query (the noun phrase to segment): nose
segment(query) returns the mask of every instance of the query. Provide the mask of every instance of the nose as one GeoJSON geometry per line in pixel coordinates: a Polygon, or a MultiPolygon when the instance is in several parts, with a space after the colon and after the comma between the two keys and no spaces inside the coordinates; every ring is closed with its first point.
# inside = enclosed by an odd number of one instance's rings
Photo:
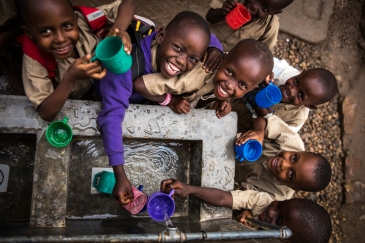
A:
{"type": "Polygon", "coordinates": [[[270,221],[268,221],[272,224],[276,224],[278,213],[277,210],[276,211],[274,207],[268,207],[268,216],[270,221]]]}
{"type": "Polygon", "coordinates": [[[292,97],[296,97],[297,93],[297,88],[295,84],[294,83],[290,83],[289,86],[289,90],[291,98],[292,97]]]}
{"type": "Polygon", "coordinates": [[[281,170],[284,170],[290,168],[291,164],[288,160],[284,159],[283,159],[280,165],[281,170]]]}
{"type": "Polygon", "coordinates": [[[65,39],[64,35],[63,35],[62,31],[56,31],[55,34],[55,42],[60,42],[60,43],[64,41],[65,39]]]}
{"type": "Polygon", "coordinates": [[[179,56],[178,56],[176,60],[177,60],[177,62],[180,66],[181,69],[185,69],[185,66],[187,62],[187,55],[181,55],[179,56]]]}

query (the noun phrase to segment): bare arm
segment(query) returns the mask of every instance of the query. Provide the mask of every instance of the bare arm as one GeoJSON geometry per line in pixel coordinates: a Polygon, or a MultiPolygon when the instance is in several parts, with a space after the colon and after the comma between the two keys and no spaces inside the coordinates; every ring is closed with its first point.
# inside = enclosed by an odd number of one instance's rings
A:
{"type": "Polygon", "coordinates": [[[226,0],[223,5],[222,8],[212,9],[214,8],[209,9],[209,10],[206,15],[206,20],[211,23],[214,24],[219,22],[224,19],[227,14],[235,7],[236,3],[232,0],[226,0]]]}

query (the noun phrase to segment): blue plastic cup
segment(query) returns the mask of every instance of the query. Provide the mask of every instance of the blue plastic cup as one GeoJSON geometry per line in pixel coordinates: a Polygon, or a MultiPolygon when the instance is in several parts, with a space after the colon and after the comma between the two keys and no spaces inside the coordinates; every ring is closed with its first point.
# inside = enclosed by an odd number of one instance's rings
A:
{"type": "Polygon", "coordinates": [[[161,221],[159,222],[165,221],[172,216],[175,210],[175,203],[172,197],[174,190],[173,190],[168,194],[161,192],[155,192],[150,195],[147,202],[147,209],[148,213],[151,217],[153,219],[156,221],[161,221]]]}
{"type": "Polygon", "coordinates": [[[240,146],[236,145],[235,146],[236,159],[240,160],[238,161],[240,162],[244,162],[242,161],[246,160],[250,162],[253,162],[260,158],[260,157],[262,153],[262,147],[261,143],[257,140],[250,140],[240,146]]]}
{"type": "Polygon", "coordinates": [[[282,98],[282,95],[280,89],[275,85],[271,83],[270,84],[258,92],[255,97],[255,101],[258,106],[262,108],[268,108],[280,102],[282,98]]]}
{"type": "Polygon", "coordinates": [[[121,74],[127,72],[131,68],[132,64],[132,59],[131,55],[128,55],[124,50],[124,46],[122,41],[119,37],[115,36],[107,37],[98,44],[96,49],[95,54],[92,58],[91,61],[99,60],[104,66],[106,68],[113,73],[117,74],[121,74]]]}
{"type": "MultiPolygon", "coordinates": [[[[147,210],[147,203],[146,203],[139,213],[141,213],[147,210]]],[[[144,189],[143,185],[139,185],[137,189],[142,192],[144,193],[143,190],[144,189]]],[[[148,198],[147,193],[146,195],[147,200],[148,198]]]]}

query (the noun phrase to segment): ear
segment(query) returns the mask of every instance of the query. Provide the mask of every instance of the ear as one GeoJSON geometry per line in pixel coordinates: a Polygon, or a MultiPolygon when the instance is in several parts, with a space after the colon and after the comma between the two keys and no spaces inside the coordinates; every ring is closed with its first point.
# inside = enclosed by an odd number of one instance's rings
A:
{"type": "Polygon", "coordinates": [[[29,38],[30,39],[34,41],[34,40],[31,34],[30,33],[29,29],[24,25],[21,25],[21,28],[23,31],[29,38]]]}
{"type": "Polygon", "coordinates": [[[161,27],[158,31],[158,33],[156,35],[155,39],[157,43],[157,44],[161,44],[161,43],[165,37],[166,36],[166,32],[165,28],[161,27]]]}
{"type": "Polygon", "coordinates": [[[308,105],[304,106],[310,109],[316,109],[319,107],[316,105],[308,105]]]}
{"type": "Polygon", "coordinates": [[[271,74],[268,75],[263,82],[265,83],[263,84],[269,85],[271,81],[272,81],[274,77],[274,73],[272,71],[271,74]]]}

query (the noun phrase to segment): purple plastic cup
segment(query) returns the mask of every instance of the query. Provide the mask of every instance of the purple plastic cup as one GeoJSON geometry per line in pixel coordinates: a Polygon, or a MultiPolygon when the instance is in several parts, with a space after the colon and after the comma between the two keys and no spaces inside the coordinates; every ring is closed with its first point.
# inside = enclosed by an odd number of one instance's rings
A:
{"type": "Polygon", "coordinates": [[[153,219],[156,221],[165,221],[172,216],[175,210],[175,203],[172,197],[173,193],[174,195],[174,190],[170,190],[172,191],[168,194],[161,192],[155,192],[151,194],[148,198],[147,205],[147,209],[148,213],[151,217],[153,219]]]}

